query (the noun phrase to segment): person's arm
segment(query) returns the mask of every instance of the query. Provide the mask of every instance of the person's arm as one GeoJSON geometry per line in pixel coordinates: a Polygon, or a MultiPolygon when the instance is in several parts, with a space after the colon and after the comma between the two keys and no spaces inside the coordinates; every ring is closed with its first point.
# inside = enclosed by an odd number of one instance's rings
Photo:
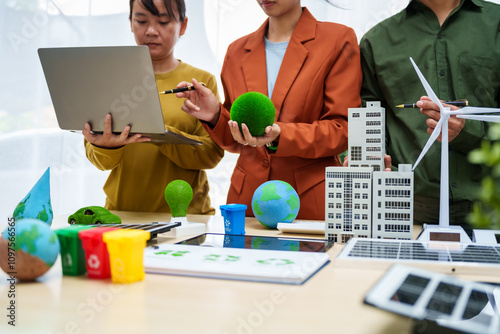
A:
{"type": "MultiPolygon", "coordinates": [[[[335,60],[325,79],[324,86],[324,103],[322,107],[323,112],[320,118],[312,123],[292,123],[276,122],[281,130],[276,156],[284,157],[291,156],[311,159],[339,155],[347,149],[347,121],[348,107],[360,107],[360,90],[362,75],[360,66],[359,49],[356,36],[352,29],[346,29],[343,36],[338,36],[338,43],[332,56],[335,60]]],[[[307,113],[308,109],[301,112],[307,113]]]]}
{"type": "MultiPolygon", "coordinates": [[[[165,144],[160,146],[160,151],[178,166],[185,169],[210,169],[215,167],[223,157],[224,152],[210,137],[203,127],[201,122],[197,122],[196,127],[191,133],[187,133],[170,126],[166,125],[167,130],[180,134],[188,138],[201,142],[201,145],[177,145],[165,144]]],[[[207,114],[211,112],[213,108],[218,106],[219,101],[217,83],[215,77],[211,76],[206,82],[206,88],[193,79],[193,84],[198,94],[204,95],[209,104],[205,107],[207,114]],[[213,101],[213,107],[209,106],[213,101]]],[[[186,105],[191,105],[195,99],[200,96],[193,94],[189,102],[186,100],[181,108],[184,110],[186,105]]],[[[187,82],[182,82],[177,86],[180,87],[187,85],[187,82]]],[[[203,106],[201,98],[195,101],[203,106]]],[[[185,94],[179,93],[176,97],[183,97],[185,94]]],[[[195,118],[199,110],[193,110],[195,118]]],[[[185,108],[190,111],[192,108],[185,108]]]]}
{"type": "MultiPolygon", "coordinates": [[[[367,39],[363,38],[360,43],[361,65],[363,76],[361,91],[361,97],[363,105],[366,105],[366,101],[377,101],[381,102],[381,106],[387,109],[388,107],[383,94],[380,89],[376,73],[376,68],[370,43],[367,39]]],[[[385,171],[390,171],[395,168],[392,165],[392,157],[387,153],[384,158],[385,171]]],[[[388,152],[387,148],[390,141],[390,135],[389,131],[385,131],[385,150],[388,152]]],[[[343,166],[346,166],[345,162],[343,166]]]]}
{"type": "Polygon", "coordinates": [[[151,140],[150,138],[144,137],[140,134],[136,134],[129,136],[131,127],[128,124],[119,135],[112,133],[112,118],[111,114],[106,114],[104,124],[103,134],[96,134],[92,132],[90,124],[86,123],[82,132],[87,141],[96,146],[103,148],[107,148],[112,149],[116,148],[132,143],[146,142],[151,140]]]}
{"type": "Polygon", "coordinates": [[[180,145],[164,144],[160,146],[160,151],[178,166],[185,169],[210,169],[215,167],[223,157],[224,152],[210,137],[206,132],[202,125],[198,121],[198,125],[194,134],[190,134],[183,132],[171,127],[167,126],[167,130],[180,134],[188,138],[200,141],[203,145],[180,145]]]}
{"type": "MultiPolygon", "coordinates": [[[[463,119],[452,115],[448,121],[448,125],[449,129],[448,134],[450,147],[462,153],[467,154],[479,147],[482,139],[484,139],[487,133],[488,126],[487,122],[463,119]]],[[[428,129],[429,136],[432,133],[440,118],[440,114],[439,107],[434,103],[428,97],[424,96],[417,102],[417,106],[420,108],[422,113],[429,117],[426,122],[428,129]]],[[[458,110],[458,107],[445,105],[445,107],[449,107],[453,110],[458,110]]],[[[441,142],[441,134],[437,139],[441,142]]]]}
{"type": "Polygon", "coordinates": [[[150,141],[150,138],[142,137],[142,134],[136,134],[132,136],[129,136],[130,126],[125,127],[121,134],[117,135],[112,133],[112,117],[108,113],[105,117],[104,130],[102,134],[96,134],[92,133],[90,124],[86,123],[82,133],[85,138],[84,143],[87,157],[91,163],[101,170],[109,170],[115,168],[119,163],[123,155],[124,146],[130,143],[137,143],[150,141]]]}
{"type": "MultiPolygon", "coordinates": [[[[223,149],[233,153],[239,153],[241,150],[241,146],[233,137],[229,128],[230,112],[231,104],[227,88],[230,83],[230,75],[223,75],[226,71],[226,65],[229,61],[229,57],[231,45],[230,45],[226,54],[221,72],[221,78],[224,91],[225,100],[224,104],[220,103],[216,96],[206,87],[201,86],[196,80],[191,81],[196,90],[175,94],[179,98],[186,98],[182,110],[188,114],[199,119],[202,123],[212,139],[223,149]]],[[[185,87],[191,83],[181,82],[178,87],[185,87]]]]}
{"type": "Polygon", "coordinates": [[[121,161],[125,147],[126,146],[120,146],[122,147],[112,149],[99,147],[92,144],[85,138],[84,143],[87,159],[100,170],[104,171],[106,170],[110,170],[116,167],[121,161]]]}

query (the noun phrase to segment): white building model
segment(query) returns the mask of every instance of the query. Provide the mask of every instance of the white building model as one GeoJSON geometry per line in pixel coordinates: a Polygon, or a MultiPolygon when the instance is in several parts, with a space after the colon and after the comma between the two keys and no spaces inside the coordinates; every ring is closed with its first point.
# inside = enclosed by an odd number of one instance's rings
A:
{"type": "Polygon", "coordinates": [[[346,243],[351,237],[411,240],[413,233],[413,178],[412,165],[398,165],[399,171],[384,172],[385,140],[385,109],[381,107],[380,102],[367,102],[366,108],[349,108],[349,167],[326,167],[325,223],[326,221],[325,238],[338,242],[346,243]]]}

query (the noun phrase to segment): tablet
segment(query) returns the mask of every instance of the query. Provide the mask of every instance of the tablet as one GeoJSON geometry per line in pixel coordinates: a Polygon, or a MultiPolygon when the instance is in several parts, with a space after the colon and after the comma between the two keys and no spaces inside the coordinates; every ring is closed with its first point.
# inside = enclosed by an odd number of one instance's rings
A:
{"type": "Polygon", "coordinates": [[[292,238],[265,236],[237,235],[207,233],[179,242],[178,244],[203,246],[206,247],[222,247],[235,248],[258,249],[269,250],[292,251],[319,252],[325,252],[332,247],[333,241],[321,239],[292,238]]]}

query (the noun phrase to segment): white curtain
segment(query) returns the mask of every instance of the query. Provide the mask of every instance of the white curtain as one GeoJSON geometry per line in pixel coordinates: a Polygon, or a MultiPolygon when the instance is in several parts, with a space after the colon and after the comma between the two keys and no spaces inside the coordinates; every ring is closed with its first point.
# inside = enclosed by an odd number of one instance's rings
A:
{"type": "MultiPolygon", "coordinates": [[[[134,45],[128,18],[128,0],[2,0],[0,4],[0,218],[0,227],[6,225],[7,218],[47,168],[51,166],[51,196],[54,215],[67,215],[86,205],[103,205],[105,197],[102,188],[108,173],[98,170],[85,158],[82,133],[71,133],[59,129],[36,50],[41,47],[121,45],[134,45]]],[[[208,70],[218,77],[226,48],[231,41],[253,31],[263,23],[265,16],[254,0],[187,0],[188,29],[176,48],[176,57],[195,66],[208,70]]],[[[337,22],[353,27],[359,38],[376,23],[396,13],[407,5],[408,0],[303,0],[303,4],[320,20],[337,22]]],[[[227,153],[220,165],[209,173],[212,200],[214,207],[224,204],[236,156],[227,153]]]]}

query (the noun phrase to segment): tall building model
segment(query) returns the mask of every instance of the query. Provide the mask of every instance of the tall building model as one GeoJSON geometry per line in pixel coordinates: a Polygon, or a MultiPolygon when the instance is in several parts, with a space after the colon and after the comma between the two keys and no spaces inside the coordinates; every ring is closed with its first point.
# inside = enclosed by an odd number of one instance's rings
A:
{"type": "Polygon", "coordinates": [[[413,232],[413,173],[410,165],[402,164],[398,165],[398,171],[384,172],[385,140],[385,109],[381,107],[380,102],[367,102],[366,108],[349,108],[349,137],[348,141],[349,151],[349,167],[326,167],[325,221],[326,225],[325,238],[338,242],[346,243],[351,237],[411,240],[413,232]]]}

